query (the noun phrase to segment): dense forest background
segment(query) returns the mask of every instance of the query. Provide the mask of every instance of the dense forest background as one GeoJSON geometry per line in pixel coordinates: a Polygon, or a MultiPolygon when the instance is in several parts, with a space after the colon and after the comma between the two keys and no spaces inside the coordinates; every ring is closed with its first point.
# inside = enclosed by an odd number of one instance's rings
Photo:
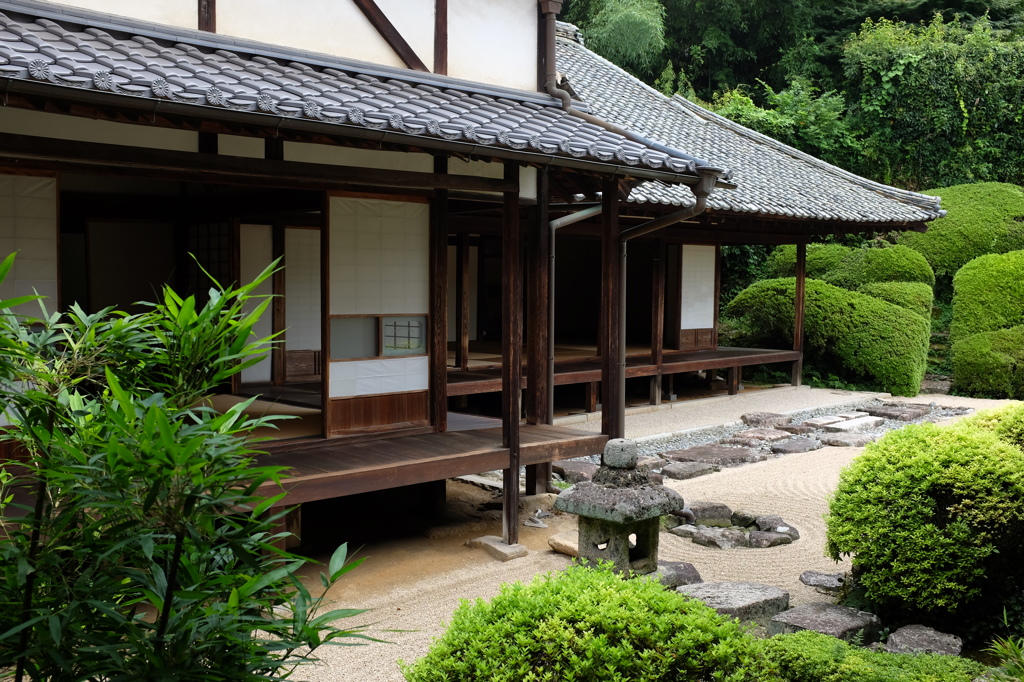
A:
{"type": "Polygon", "coordinates": [[[582,27],[588,46],[667,94],[678,92],[732,119],[853,172],[902,188],[923,190],[973,182],[998,181],[1024,185],[1024,135],[1020,134],[1024,105],[1024,0],[568,0],[561,17],[582,27]]]}

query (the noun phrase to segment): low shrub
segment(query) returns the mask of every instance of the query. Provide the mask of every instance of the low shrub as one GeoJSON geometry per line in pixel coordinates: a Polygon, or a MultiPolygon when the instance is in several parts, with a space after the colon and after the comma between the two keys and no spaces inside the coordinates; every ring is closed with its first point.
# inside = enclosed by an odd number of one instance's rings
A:
{"type": "Polygon", "coordinates": [[[950,342],[954,343],[977,333],[1003,329],[1024,324],[1024,251],[1015,251],[1004,254],[991,254],[975,258],[960,269],[954,277],[953,314],[950,330],[950,342]]]}
{"type": "Polygon", "coordinates": [[[935,275],[927,260],[919,253],[905,246],[897,244],[878,248],[865,248],[859,279],[861,285],[879,282],[918,282],[933,287],[935,283],[935,275]]]}
{"type": "Polygon", "coordinates": [[[864,283],[858,290],[859,292],[888,302],[916,313],[927,319],[931,319],[933,300],[933,290],[931,286],[920,282],[883,282],[864,283]]]}
{"type": "Polygon", "coordinates": [[[850,554],[858,583],[881,617],[897,622],[921,622],[969,638],[987,637],[998,623],[1005,604],[1019,606],[1024,573],[1024,450],[1001,438],[999,430],[989,422],[986,428],[969,421],[945,427],[932,424],[911,425],[890,433],[872,445],[841,473],[839,485],[830,502],[826,523],[826,551],[834,560],[850,554]]]}
{"type": "MultiPolygon", "coordinates": [[[[838,268],[854,249],[838,244],[809,244],[807,248],[806,261],[806,277],[820,279],[825,275],[838,268]]],[[[796,245],[784,245],[775,248],[765,261],[764,276],[770,278],[791,277],[795,276],[796,264],[796,245]]]]}
{"type": "Polygon", "coordinates": [[[1024,325],[1011,328],[979,333],[954,343],[951,350],[954,384],[958,393],[979,397],[1024,399],[1024,325]]]}
{"type": "Polygon", "coordinates": [[[1024,402],[1015,402],[996,409],[982,411],[963,419],[961,423],[994,432],[1000,440],[1024,449],[1024,402]]]}
{"type": "Polygon", "coordinates": [[[402,664],[408,682],[461,681],[517,682],[551,680],[615,680],[646,681],[703,679],[764,681],[777,679],[762,659],[757,642],[734,621],[721,616],[702,603],[664,589],[659,583],[645,579],[623,579],[606,568],[589,568],[577,565],[557,574],[537,577],[530,585],[506,584],[492,601],[461,602],[445,634],[435,641],[426,656],[412,665],[402,664]]]}
{"type": "MultiPolygon", "coordinates": [[[[935,279],[931,268],[923,256],[910,248],[900,245],[887,245],[869,248],[853,248],[837,244],[811,244],[807,246],[806,277],[825,281],[836,286],[856,291],[863,284],[878,282],[918,282],[933,286],[935,279]]],[[[769,255],[764,268],[766,277],[777,278],[795,276],[796,245],[779,246],[769,255]]]]}
{"type": "MultiPolygon", "coordinates": [[[[817,280],[807,280],[805,303],[805,351],[810,362],[822,372],[870,381],[897,395],[917,395],[924,374],[930,333],[930,323],[920,316],[885,301],[863,294],[844,290],[817,280]]],[[[745,338],[735,339],[747,345],[767,347],[791,345],[794,319],[795,279],[787,278],[760,281],[742,292],[726,307],[726,313],[737,318],[736,326],[746,332],[745,338]]]]}
{"type": "Polygon", "coordinates": [[[1012,184],[989,182],[953,186],[926,191],[927,194],[940,196],[947,215],[931,222],[926,233],[905,232],[900,236],[899,242],[921,253],[938,276],[951,277],[968,262],[980,256],[1024,247],[1024,225],[1020,221],[1024,216],[1024,189],[1012,184]]]}
{"type": "Polygon", "coordinates": [[[969,682],[985,672],[987,667],[977,662],[953,656],[897,654],[870,650],[854,646],[830,636],[811,631],[803,631],[792,634],[777,636],[764,641],[765,656],[778,666],[781,677],[790,682],[969,682]]]}

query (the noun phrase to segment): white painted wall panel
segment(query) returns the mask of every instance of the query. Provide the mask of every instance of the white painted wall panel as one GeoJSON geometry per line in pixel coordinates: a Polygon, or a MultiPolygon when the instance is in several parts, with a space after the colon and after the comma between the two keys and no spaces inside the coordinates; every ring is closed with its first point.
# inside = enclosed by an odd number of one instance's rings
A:
{"type": "MultiPolygon", "coordinates": [[[[52,311],[58,307],[57,183],[55,178],[5,175],[0,175],[0,259],[16,251],[18,255],[12,268],[0,289],[0,298],[5,299],[37,293],[48,298],[46,305],[52,311]]],[[[30,303],[32,315],[38,311],[36,304],[30,303]]]]}
{"type": "Polygon", "coordinates": [[[537,91],[538,35],[538,22],[539,14],[536,0],[449,0],[449,76],[531,91],[537,91]]]}
{"type": "Polygon", "coordinates": [[[0,128],[3,132],[56,138],[60,139],[113,144],[180,151],[196,152],[198,148],[198,133],[192,132],[109,122],[57,114],[35,112],[7,107],[0,107],[0,128]]]}
{"type": "Polygon", "coordinates": [[[706,329],[714,326],[715,312],[714,308],[715,292],[715,259],[716,250],[714,246],[684,245],[682,257],[681,318],[681,329],[706,329]]]}
{"type": "Polygon", "coordinates": [[[317,350],[321,349],[320,251],[318,230],[296,229],[286,229],[285,234],[285,295],[286,349],[290,351],[299,350],[317,350]]]}
{"type": "Polygon", "coordinates": [[[66,5],[158,23],[191,29],[198,29],[198,3],[193,0],[60,0],[60,5],[66,5]]]}
{"type": "MultiPolygon", "coordinates": [[[[273,261],[272,238],[272,227],[268,225],[244,225],[240,225],[240,276],[243,283],[250,283],[273,261]]],[[[271,381],[272,362],[269,354],[255,366],[243,370],[241,376],[242,383],[262,383],[271,381]]],[[[254,331],[258,338],[269,336],[273,330],[273,318],[269,307],[255,326],[254,331]]],[[[267,279],[255,291],[256,295],[269,295],[273,293],[272,279],[267,279]]],[[[247,313],[258,306],[260,301],[252,301],[247,307],[247,313]]]]}
{"type": "Polygon", "coordinates": [[[350,361],[338,361],[330,363],[330,397],[336,398],[427,390],[429,363],[427,356],[350,361]]]}
{"type": "Polygon", "coordinates": [[[263,159],[265,154],[265,143],[264,139],[260,138],[220,134],[218,137],[218,153],[221,155],[263,159]]]}
{"type": "Polygon", "coordinates": [[[433,158],[430,154],[366,150],[327,145],[303,143],[285,142],[284,149],[284,160],[292,161],[361,167],[390,170],[403,170],[425,172],[433,172],[433,158]]]}

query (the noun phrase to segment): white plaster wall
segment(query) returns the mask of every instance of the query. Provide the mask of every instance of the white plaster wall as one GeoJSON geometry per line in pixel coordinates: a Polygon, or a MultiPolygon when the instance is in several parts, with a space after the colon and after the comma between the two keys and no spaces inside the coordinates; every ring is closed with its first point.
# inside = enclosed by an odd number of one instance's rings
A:
{"type": "MultiPolygon", "coordinates": [[[[242,283],[250,283],[273,261],[272,238],[272,227],[268,225],[244,225],[240,225],[240,275],[242,283]]],[[[242,383],[262,383],[271,381],[272,363],[268,353],[258,364],[243,370],[241,376],[242,383]]],[[[273,319],[269,306],[253,329],[258,338],[269,336],[273,330],[273,319]]],[[[264,281],[255,291],[256,295],[264,296],[273,294],[272,278],[264,281]]],[[[256,308],[261,301],[250,301],[247,305],[247,313],[256,308]]]]}
{"type": "Polygon", "coordinates": [[[218,137],[218,154],[223,155],[251,158],[263,159],[265,154],[265,141],[261,138],[247,137],[241,136],[220,134],[218,137]]]}
{"type": "MultiPolygon", "coordinates": [[[[504,177],[504,167],[502,163],[497,163],[471,160],[465,161],[452,157],[449,161],[449,173],[455,175],[500,179],[504,177]]],[[[519,167],[520,197],[524,199],[537,199],[537,169],[532,167],[519,167]]]]}
{"type": "Polygon", "coordinates": [[[682,257],[681,318],[681,329],[706,329],[714,326],[715,272],[716,250],[714,246],[692,245],[684,245],[682,257]]]}
{"type": "Polygon", "coordinates": [[[357,314],[427,314],[429,282],[428,259],[429,212],[427,204],[340,197],[333,197],[330,202],[330,292],[330,313],[334,315],[357,314]]]}
{"type": "MultiPolygon", "coordinates": [[[[37,294],[47,297],[46,305],[49,310],[56,310],[58,305],[58,267],[57,184],[54,178],[0,175],[0,258],[4,258],[14,251],[18,253],[13,266],[0,288],[0,298],[5,300],[18,296],[37,294]]],[[[33,301],[24,308],[28,314],[36,314],[39,308],[33,301]]]]}
{"type": "Polygon", "coordinates": [[[285,160],[292,161],[361,167],[390,170],[403,170],[425,172],[433,172],[433,157],[427,154],[368,150],[316,144],[285,142],[284,153],[285,160]]]}
{"type": "MultiPolygon", "coordinates": [[[[217,0],[217,27],[218,33],[402,68],[404,64],[351,0],[304,0],[300,3],[287,4],[277,0],[217,0]]],[[[378,0],[381,9],[428,67],[432,67],[433,0],[378,0]]]]}
{"type": "Polygon", "coordinates": [[[286,349],[290,351],[299,350],[319,350],[321,346],[321,320],[320,235],[318,230],[296,229],[286,229],[285,234],[285,299],[286,349]]]}
{"type": "Polygon", "coordinates": [[[427,356],[406,357],[382,359],[330,362],[330,397],[337,398],[428,390],[428,380],[429,360],[427,356]]]}
{"type": "MultiPolygon", "coordinates": [[[[457,272],[456,268],[457,246],[448,246],[448,299],[447,303],[448,319],[448,342],[458,341],[459,332],[456,326],[456,307],[458,303],[456,296],[456,284],[457,272]]],[[[477,341],[478,287],[478,247],[470,246],[468,250],[469,274],[469,341],[477,341]]]]}
{"type": "Polygon", "coordinates": [[[194,0],[60,0],[59,4],[71,6],[163,24],[192,29],[198,28],[198,3],[194,0]]]}
{"type": "Polygon", "coordinates": [[[79,141],[104,143],[160,149],[194,152],[198,151],[198,134],[193,132],[110,122],[57,114],[36,112],[8,107],[0,107],[0,128],[3,132],[79,141]]]}
{"type": "Polygon", "coordinates": [[[539,11],[536,0],[449,0],[449,38],[449,76],[537,92],[538,34],[539,11]]]}

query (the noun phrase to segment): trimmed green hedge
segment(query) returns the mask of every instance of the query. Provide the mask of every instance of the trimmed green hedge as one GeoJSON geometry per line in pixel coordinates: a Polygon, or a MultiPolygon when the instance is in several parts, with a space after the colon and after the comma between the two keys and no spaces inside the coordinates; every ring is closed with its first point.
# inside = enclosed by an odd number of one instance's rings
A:
{"type": "MultiPolygon", "coordinates": [[[[918,282],[933,286],[935,281],[934,273],[925,258],[919,253],[905,246],[893,245],[871,248],[853,248],[835,244],[812,244],[807,246],[807,261],[806,274],[808,278],[819,279],[843,288],[854,290],[865,284],[879,282],[918,282]]],[[[776,248],[767,258],[764,269],[766,277],[775,278],[795,276],[796,248],[793,244],[776,248]]]]}
{"type": "Polygon", "coordinates": [[[921,253],[928,261],[936,275],[950,277],[972,259],[986,254],[1024,248],[1024,207],[1024,188],[1004,183],[987,182],[953,186],[924,192],[942,197],[942,206],[947,212],[947,216],[931,222],[926,233],[907,232],[901,235],[899,242],[921,253]]]}
{"type": "Polygon", "coordinates": [[[991,254],[975,258],[961,268],[954,276],[953,317],[950,329],[950,342],[954,343],[977,333],[1002,329],[1024,324],[1024,251],[1014,251],[1004,254],[991,254]]]}
{"type": "Polygon", "coordinates": [[[666,589],[649,579],[624,579],[608,569],[575,565],[561,573],[538,576],[530,585],[504,584],[499,594],[490,601],[461,602],[443,636],[435,640],[426,656],[413,664],[401,664],[408,682],[476,681],[507,682],[576,680],[645,682],[687,680],[769,681],[778,679],[765,664],[756,640],[741,629],[738,622],[724,617],[702,603],[666,589]]]}
{"type": "MultiPolygon", "coordinates": [[[[838,288],[817,280],[807,280],[805,304],[805,351],[827,365],[842,367],[849,374],[881,384],[885,390],[897,395],[917,395],[924,373],[930,335],[930,323],[919,315],[871,296],[838,288]]],[[[758,282],[740,293],[726,308],[726,313],[737,318],[748,331],[747,345],[774,346],[792,343],[795,293],[795,279],[785,278],[758,282]]]]}
{"type": "Polygon", "coordinates": [[[772,637],[764,642],[765,656],[778,666],[781,677],[789,682],[970,682],[984,673],[988,668],[978,662],[953,656],[894,654],[857,647],[827,635],[811,631],[800,632],[772,637]]]}
{"type": "MultiPolygon", "coordinates": [[[[838,244],[807,244],[806,271],[805,275],[809,278],[822,279],[824,275],[838,268],[854,249],[838,244]]],[[[775,248],[764,263],[764,276],[770,278],[791,277],[795,276],[796,262],[796,245],[784,245],[775,248]]]]}
{"type": "Polygon", "coordinates": [[[841,473],[839,485],[830,502],[826,523],[826,552],[835,559],[851,554],[857,582],[881,614],[954,630],[963,636],[987,635],[998,625],[1004,604],[1016,618],[1024,574],[1024,450],[1009,441],[990,423],[985,429],[969,420],[946,427],[929,424],[912,425],[889,433],[871,446],[841,473]]]}
{"type": "Polygon", "coordinates": [[[926,284],[918,282],[873,282],[861,286],[858,291],[864,294],[875,297],[914,312],[930,320],[933,302],[933,289],[926,284]]]}
{"type": "Polygon", "coordinates": [[[954,384],[958,393],[979,397],[1024,399],[1024,325],[1012,328],[980,333],[954,343],[951,350],[954,384]]]}
{"type": "Polygon", "coordinates": [[[935,283],[935,275],[927,260],[919,253],[903,245],[898,244],[882,248],[872,248],[864,250],[864,257],[860,274],[860,284],[883,282],[918,282],[933,287],[935,283]]]}

